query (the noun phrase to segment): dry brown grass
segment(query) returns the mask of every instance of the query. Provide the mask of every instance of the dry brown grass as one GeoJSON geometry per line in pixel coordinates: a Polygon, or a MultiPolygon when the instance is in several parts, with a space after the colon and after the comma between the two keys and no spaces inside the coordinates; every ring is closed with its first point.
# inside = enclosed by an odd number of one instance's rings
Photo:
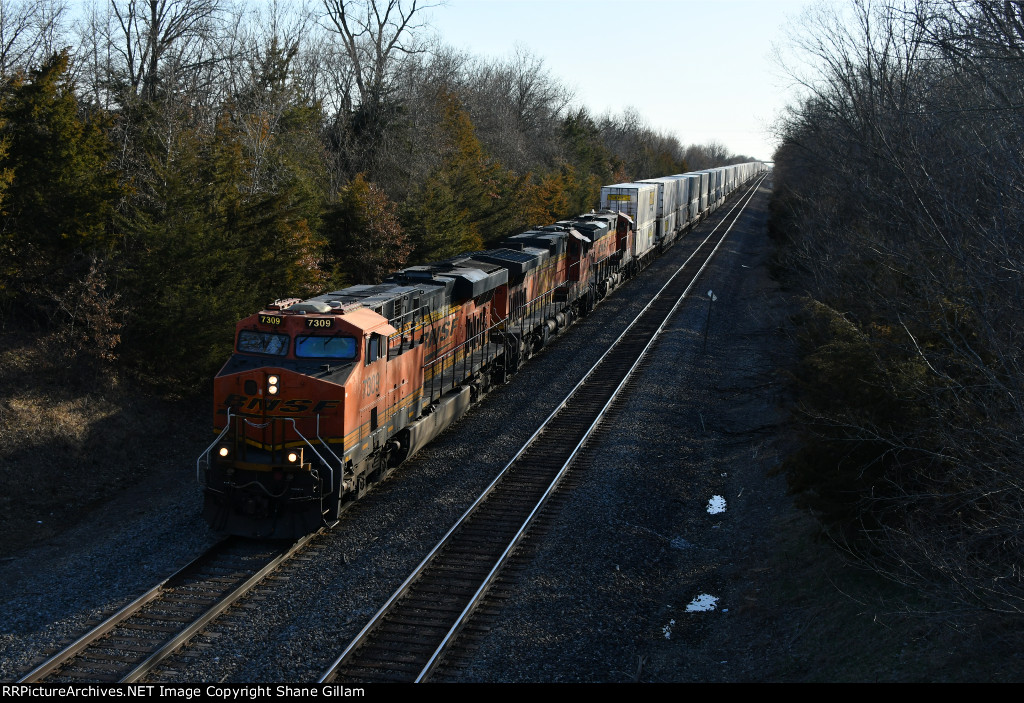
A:
{"type": "Polygon", "coordinates": [[[46,341],[7,331],[0,334],[0,531],[5,537],[0,553],[10,553],[25,545],[52,537],[79,520],[92,506],[137,481],[165,468],[170,457],[179,460],[190,453],[194,444],[201,441],[202,418],[196,416],[197,402],[169,402],[138,391],[112,371],[83,373],[60,365],[46,341]],[[177,438],[173,448],[167,445],[169,437],[177,438]]]}

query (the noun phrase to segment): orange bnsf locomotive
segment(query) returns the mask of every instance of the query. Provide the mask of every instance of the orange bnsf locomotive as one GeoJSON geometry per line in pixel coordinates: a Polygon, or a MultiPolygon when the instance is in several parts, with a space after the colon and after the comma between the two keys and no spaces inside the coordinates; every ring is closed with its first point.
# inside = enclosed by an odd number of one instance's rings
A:
{"type": "Polygon", "coordinates": [[[295,538],[334,522],[343,508],[459,418],[491,385],[505,381],[555,334],[583,315],[624,278],[641,270],[659,249],[669,245],[681,226],[694,222],[712,207],[676,219],[674,231],[638,225],[660,205],[648,183],[629,191],[619,188],[604,204],[611,208],[509,237],[502,248],[462,255],[445,261],[404,269],[378,285],[358,285],[305,300],[280,300],[237,324],[234,352],[214,381],[214,426],[218,436],[197,461],[197,477],[204,490],[204,518],[218,531],[260,538],[295,538]]]}
{"type": "Polygon", "coordinates": [[[214,380],[216,440],[196,465],[205,493],[204,516],[213,528],[228,533],[267,538],[292,538],[334,521],[342,508],[455,421],[492,385],[513,375],[527,358],[620,281],[625,268],[636,269],[630,217],[602,211],[508,238],[504,247],[403,270],[379,285],[358,285],[305,300],[280,300],[237,324],[235,351],[214,380]]]}

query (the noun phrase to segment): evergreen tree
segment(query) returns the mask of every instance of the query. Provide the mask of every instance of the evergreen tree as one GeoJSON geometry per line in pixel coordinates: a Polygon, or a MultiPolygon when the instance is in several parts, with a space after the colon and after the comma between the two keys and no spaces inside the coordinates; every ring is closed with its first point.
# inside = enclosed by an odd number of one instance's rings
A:
{"type": "MultiPolygon", "coordinates": [[[[600,202],[600,186],[620,182],[616,179],[615,164],[616,160],[605,144],[600,130],[584,107],[567,116],[562,122],[560,138],[570,166],[572,179],[567,185],[568,189],[569,210],[573,215],[585,212],[597,207],[600,202]]],[[[619,167],[621,172],[621,161],[619,167]]]]}
{"type": "Polygon", "coordinates": [[[151,161],[154,174],[150,191],[138,201],[131,224],[140,244],[132,258],[131,287],[137,294],[127,336],[135,359],[158,367],[164,377],[190,383],[206,380],[229,354],[233,341],[232,327],[237,320],[256,311],[275,298],[319,292],[327,281],[320,268],[322,242],[314,235],[302,211],[305,202],[299,189],[283,178],[273,193],[253,193],[254,162],[245,152],[242,135],[229,116],[223,116],[211,138],[196,130],[182,131],[167,159],[151,161]]]}
{"type": "Polygon", "coordinates": [[[378,186],[366,180],[362,173],[358,175],[340,191],[338,202],[325,217],[324,232],[336,261],[335,268],[335,279],[338,284],[361,283],[376,283],[405,264],[411,249],[397,217],[395,206],[378,186]]]}
{"type": "Polygon", "coordinates": [[[68,74],[69,62],[67,51],[55,54],[27,76],[19,74],[3,87],[0,138],[7,149],[0,156],[0,186],[6,186],[0,237],[0,250],[4,255],[1,284],[7,300],[17,299],[23,305],[48,307],[54,293],[88,272],[92,255],[107,256],[115,242],[111,219],[116,205],[128,192],[111,163],[113,149],[107,134],[109,119],[100,114],[82,114],[68,74]]]}
{"type": "Polygon", "coordinates": [[[475,133],[471,119],[455,95],[444,91],[439,98],[442,110],[442,164],[407,201],[402,213],[402,222],[414,245],[413,259],[422,262],[480,249],[484,244],[491,244],[522,227],[522,212],[520,206],[526,190],[526,177],[519,177],[487,156],[475,133]]]}
{"type": "Polygon", "coordinates": [[[560,170],[540,176],[538,182],[530,184],[523,200],[523,222],[528,227],[548,224],[573,214],[570,203],[571,194],[576,188],[574,169],[567,164],[560,170]]]}

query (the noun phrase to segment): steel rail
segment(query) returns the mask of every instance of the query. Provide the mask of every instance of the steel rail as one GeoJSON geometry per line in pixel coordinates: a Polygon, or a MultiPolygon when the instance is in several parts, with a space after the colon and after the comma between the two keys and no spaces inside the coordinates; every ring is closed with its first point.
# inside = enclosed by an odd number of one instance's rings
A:
{"type": "MultiPolygon", "coordinates": [[[[36,683],[57,672],[149,604],[158,602],[175,585],[208,562],[213,562],[218,551],[224,550],[236,540],[229,537],[214,544],[202,554],[125,606],[23,676],[17,683],[36,683]]],[[[323,533],[326,527],[297,541],[288,549],[274,557],[258,571],[220,599],[124,676],[119,682],[126,683],[136,682],[188,641],[198,632],[304,547],[315,537],[323,533]]]]}
{"type": "Polygon", "coordinates": [[[71,644],[56,653],[23,676],[17,683],[36,683],[51,674],[134,614],[147,604],[159,598],[167,585],[190,571],[199,567],[215,550],[223,548],[231,539],[225,538],[214,544],[202,554],[180,568],[171,575],[85,633],[71,644]]]}
{"type": "MultiPolygon", "coordinates": [[[[431,550],[353,639],[321,677],[318,682],[323,683],[330,680],[348,657],[365,642],[369,635],[397,601],[408,592],[411,586],[436,556],[449,542],[454,534],[493,492],[509,470],[534,443],[552,421],[565,407],[639,321],[658,300],[664,292],[742,203],[744,209],[764,178],[760,178],[748,189],[699,244],[686,260],[671,274],[665,283],[605,351],[598,360],[555,408],[478,497],[431,550]]],[[[742,208],[708,257],[709,262],[742,212],[742,208]]],[[[555,485],[578,452],[578,446],[551,485],[555,485]]],[[[658,334],[682,301],[681,296],[658,329],[658,334]]],[[[708,263],[706,261],[683,293],[684,297],[708,263]]],[[[486,588],[482,586],[473,599],[475,603],[486,588]]],[[[514,545],[510,545],[500,559],[504,560],[514,545]]],[[[525,530],[521,528],[514,540],[518,541],[525,530]]],[[[610,405],[610,400],[600,414],[602,418],[610,405]]],[[[435,661],[440,653],[440,648],[431,658],[431,662],[435,661]]],[[[591,434],[598,421],[594,422],[587,435],[591,434]]],[[[631,368],[629,374],[639,361],[641,355],[631,368]]],[[[620,392],[623,382],[612,397],[620,392]]],[[[453,631],[444,640],[449,641],[453,631]]],[[[491,571],[497,572],[497,567],[491,571]]]]}
{"type": "MultiPolygon", "coordinates": [[[[492,569],[417,677],[414,683],[420,683],[430,674],[439,658],[461,628],[498,573],[508,557],[521,540],[536,515],[554,492],[580,451],[599,426],[613,403],[619,396],[647,355],[652,346],[658,341],[664,329],[688,295],[714,256],[756,192],[760,180],[745,193],[746,201],[711,252],[660,324],[598,414],[546,490],[531,511],[492,569]]],[[[729,210],[714,231],[719,227],[733,211],[729,210]]]]}
{"type": "Polygon", "coordinates": [[[252,576],[215,604],[122,678],[120,683],[133,683],[138,681],[155,667],[188,641],[208,624],[225,611],[273,572],[282,564],[292,557],[312,540],[324,532],[324,527],[299,539],[286,551],[274,558],[252,576]]]}
{"type": "MultiPolygon", "coordinates": [[[[162,593],[164,586],[173,576],[156,585],[137,599],[128,604],[84,634],[71,644],[56,653],[19,679],[15,683],[38,683],[68,662],[118,625],[140,610],[143,606],[159,597],[162,593]]],[[[194,565],[195,561],[180,569],[176,574],[190,568],[194,565]]]]}

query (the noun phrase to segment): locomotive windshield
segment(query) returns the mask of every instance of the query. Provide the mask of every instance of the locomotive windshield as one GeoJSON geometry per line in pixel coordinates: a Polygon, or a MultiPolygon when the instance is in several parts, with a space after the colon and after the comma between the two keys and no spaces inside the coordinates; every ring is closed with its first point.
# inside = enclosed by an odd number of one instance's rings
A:
{"type": "Polygon", "coordinates": [[[249,330],[239,331],[237,347],[239,352],[275,355],[287,355],[289,339],[287,335],[249,330]]]}
{"type": "Polygon", "coordinates": [[[298,336],[296,340],[296,357],[303,358],[320,358],[350,360],[357,358],[357,348],[356,341],[353,337],[325,336],[298,336]]]}

